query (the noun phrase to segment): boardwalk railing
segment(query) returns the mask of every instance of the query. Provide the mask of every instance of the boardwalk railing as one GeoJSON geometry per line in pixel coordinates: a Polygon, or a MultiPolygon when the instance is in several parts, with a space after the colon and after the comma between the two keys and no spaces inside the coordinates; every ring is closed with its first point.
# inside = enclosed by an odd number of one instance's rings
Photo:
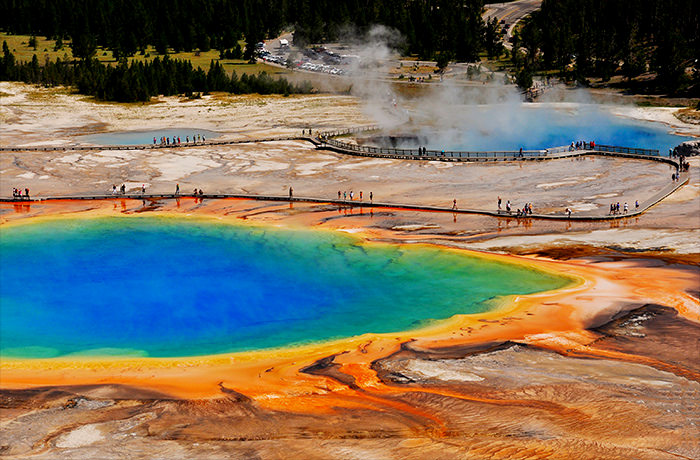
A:
{"type": "MultiPolygon", "coordinates": [[[[339,152],[364,156],[371,156],[387,158],[406,159],[451,161],[501,161],[522,159],[527,160],[540,160],[562,158],[591,154],[613,154],[613,156],[623,156],[629,158],[647,159],[677,164],[672,159],[661,156],[658,150],[616,146],[583,144],[582,148],[573,148],[569,146],[561,146],[538,150],[488,151],[459,151],[425,150],[419,148],[407,149],[388,147],[375,147],[340,141],[333,138],[360,130],[344,130],[320,133],[318,139],[321,143],[320,148],[325,148],[339,152]]],[[[362,131],[375,128],[361,128],[362,131]]]]}
{"type": "Polygon", "coordinates": [[[621,153],[639,155],[656,156],[660,156],[659,150],[646,149],[638,148],[626,147],[603,145],[595,145],[595,150],[602,152],[621,153]]]}

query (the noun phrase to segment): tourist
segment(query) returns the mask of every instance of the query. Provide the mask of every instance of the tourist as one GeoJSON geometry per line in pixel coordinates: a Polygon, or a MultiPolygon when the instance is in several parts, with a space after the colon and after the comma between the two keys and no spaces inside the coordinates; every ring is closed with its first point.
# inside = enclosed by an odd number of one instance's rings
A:
{"type": "Polygon", "coordinates": [[[189,136],[186,136],[186,143],[189,143],[189,136]]]}
{"type": "Polygon", "coordinates": [[[621,213],[620,212],[620,204],[618,201],[616,204],[616,209],[615,209],[617,214],[621,213]]]}
{"type": "Polygon", "coordinates": [[[145,189],[145,184],[142,184],[142,186],[141,190],[142,194],[145,194],[146,188],[145,189]]]}
{"type": "Polygon", "coordinates": [[[113,184],[112,191],[112,195],[116,195],[117,193],[117,189],[116,184],[113,184]]]}
{"type": "Polygon", "coordinates": [[[500,196],[498,198],[498,208],[499,212],[501,210],[501,206],[502,200],[500,196]]]}
{"type": "Polygon", "coordinates": [[[353,201],[354,199],[354,192],[351,190],[349,194],[350,196],[350,200],[353,201]]]}
{"type": "Polygon", "coordinates": [[[28,201],[30,199],[30,195],[29,190],[28,188],[25,188],[25,197],[28,201]]]}
{"type": "Polygon", "coordinates": [[[614,213],[614,211],[615,207],[613,202],[612,204],[611,202],[610,207],[609,215],[613,215],[614,213]]]}
{"type": "Polygon", "coordinates": [[[676,174],[674,173],[672,173],[672,181],[674,181],[675,183],[676,179],[676,174]]]}
{"type": "Polygon", "coordinates": [[[202,189],[199,189],[199,194],[200,198],[203,197],[203,193],[202,189]]]}
{"type": "Polygon", "coordinates": [[[363,193],[361,190],[359,193],[359,198],[361,202],[363,199],[363,193]]]}
{"type": "Polygon", "coordinates": [[[121,186],[121,194],[125,194],[126,190],[126,187],[124,183],[121,186]]]}
{"type": "Polygon", "coordinates": [[[628,211],[628,204],[626,201],[624,204],[624,213],[626,214],[628,211]]]}
{"type": "Polygon", "coordinates": [[[340,190],[337,192],[338,198],[339,201],[341,198],[341,192],[340,190]]]}
{"type": "Polygon", "coordinates": [[[369,198],[370,196],[370,202],[374,201],[373,200],[373,192],[370,192],[369,198]]]}
{"type": "Polygon", "coordinates": [[[453,199],[453,205],[452,209],[455,210],[457,209],[457,200],[455,199],[453,199]]]}
{"type": "Polygon", "coordinates": [[[292,199],[293,195],[293,189],[290,185],[289,190],[289,199],[292,199]]]}
{"type": "Polygon", "coordinates": [[[511,205],[509,200],[507,200],[506,205],[506,210],[509,214],[511,211],[511,205]]]}
{"type": "Polygon", "coordinates": [[[343,194],[343,200],[346,201],[347,201],[347,191],[344,191],[343,194]]]}
{"type": "Polygon", "coordinates": [[[178,195],[180,190],[179,183],[176,184],[176,189],[175,194],[178,195]]]}
{"type": "Polygon", "coordinates": [[[153,140],[153,144],[156,145],[156,137],[154,136],[153,140]]]}
{"type": "Polygon", "coordinates": [[[571,209],[567,207],[566,209],[567,217],[570,218],[572,213],[572,210],[571,209]]]}
{"type": "Polygon", "coordinates": [[[638,209],[639,208],[639,204],[638,200],[635,200],[635,209],[638,209]]]}
{"type": "Polygon", "coordinates": [[[591,150],[595,150],[595,143],[594,141],[590,141],[590,148],[591,150]]]}

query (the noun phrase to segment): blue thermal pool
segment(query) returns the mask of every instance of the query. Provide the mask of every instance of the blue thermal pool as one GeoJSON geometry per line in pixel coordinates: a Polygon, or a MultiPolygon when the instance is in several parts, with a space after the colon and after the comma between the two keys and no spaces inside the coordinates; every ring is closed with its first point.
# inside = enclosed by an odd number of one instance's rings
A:
{"type": "Polygon", "coordinates": [[[284,229],[227,224],[212,220],[165,217],[107,217],[90,219],[51,220],[3,228],[0,234],[0,352],[4,357],[33,358],[73,355],[92,356],[189,356],[297,345],[353,336],[364,333],[394,332],[416,328],[454,315],[483,312],[496,306],[498,297],[559,289],[572,280],[523,266],[434,247],[363,243],[354,237],[336,232],[284,229]]]}
{"type": "Polygon", "coordinates": [[[168,128],[166,129],[144,131],[134,131],[112,132],[81,136],[77,140],[90,144],[103,145],[136,145],[153,144],[154,136],[159,144],[161,137],[168,137],[172,140],[175,137],[179,137],[182,143],[186,142],[187,135],[192,142],[193,137],[198,135],[203,136],[207,139],[213,139],[221,135],[216,132],[203,129],[190,129],[168,128]]]}
{"type": "Polygon", "coordinates": [[[423,134],[427,139],[427,148],[436,150],[469,151],[511,151],[520,149],[535,150],[568,145],[573,141],[594,141],[598,144],[655,149],[665,156],[672,147],[692,138],[673,134],[671,128],[661,123],[633,120],[616,116],[597,105],[579,105],[570,109],[555,108],[551,105],[532,105],[514,106],[493,104],[486,106],[471,107],[463,113],[455,115],[455,125],[444,126],[437,130],[424,130],[423,134]]]}

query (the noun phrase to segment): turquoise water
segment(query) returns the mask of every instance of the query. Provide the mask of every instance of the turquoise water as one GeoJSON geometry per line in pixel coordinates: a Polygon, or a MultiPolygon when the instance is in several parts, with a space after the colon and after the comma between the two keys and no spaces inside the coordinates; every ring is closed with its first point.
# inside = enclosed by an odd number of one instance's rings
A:
{"type": "Polygon", "coordinates": [[[435,248],[360,244],[355,238],[338,233],[229,225],[208,221],[158,217],[121,218],[117,217],[43,222],[1,229],[0,247],[0,353],[4,356],[31,358],[76,355],[190,356],[276,347],[347,337],[369,332],[403,331],[458,314],[482,312],[492,307],[496,297],[555,289],[566,285],[570,280],[520,266],[495,262],[435,248]]]}
{"type": "Polygon", "coordinates": [[[597,105],[581,105],[568,110],[556,109],[548,105],[534,105],[514,106],[496,105],[473,107],[463,114],[464,120],[457,114],[455,128],[445,127],[437,132],[425,133],[428,139],[427,148],[437,150],[470,151],[511,151],[520,149],[536,150],[559,146],[569,145],[572,141],[594,141],[598,144],[653,149],[659,150],[662,155],[668,155],[668,150],[683,142],[693,138],[671,134],[671,128],[660,123],[637,121],[616,116],[597,105]]]}
{"type": "Polygon", "coordinates": [[[221,134],[212,131],[201,129],[181,129],[170,128],[166,129],[145,131],[135,131],[113,132],[81,136],[78,139],[83,142],[100,145],[134,145],[153,144],[154,136],[159,144],[160,138],[164,136],[172,139],[179,136],[182,143],[186,142],[186,137],[189,136],[191,142],[195,135],[203,136],[207,139],[214,139],[221,134]]]}

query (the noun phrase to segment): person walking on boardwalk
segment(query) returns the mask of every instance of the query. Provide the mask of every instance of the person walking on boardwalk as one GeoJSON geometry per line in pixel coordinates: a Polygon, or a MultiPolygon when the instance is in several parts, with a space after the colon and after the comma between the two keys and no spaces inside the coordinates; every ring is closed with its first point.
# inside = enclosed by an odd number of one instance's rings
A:
{"type": "Polygon", "coordinates": [[[457,210],[457,200],[455,199],[453,199],[453,203],[452,210],[457,210]]]}
{"type": "Polygon", "coordinates": [[[359,198],[361,202],[363,199],[363,193],[361,190],[359,193],[359,198]]]}
{"type": "Polygon", "coordinates": [[[347,201],[347,191],[344,191],[343,194],[343,200],[346,201],[347,201]]]}
{"type": "Polygon", "coordinates": [[[511,211],[511,205],[509,200],[507,200],[506,205],[506,210],[509,214],[511,211]]]}
{"type": "Polygon", "coordinates": [[[25,188],[25,196],[28,201],[30,199],[30,195],[29,190],[28,188],[25,188]]]}
{"type": "Polygon", "coordinates": [[[502,200],[500,196],[498,196],[498,209],[500,212],[501,208],[502,200]]]}
{"type": "Polygon", "coordinates": [[[341,198],[341,196],[342,194],[340,190],[337,192],[338,198],[339,201],[341,198]]]}
{"type": "Polygon", "coordinates": [[[370,202],[374,201],[373,200],[373,192],[370,192],[369,199],[370,197],[370,202]]]}
{"type": "Polygon", "coordinates": [[[293,189],[290,185],[289,190],[289,199],[292,199],[293,197],[293,189]]]}
{"type": "Polygon", "coordinates": [[[638,200],[635,200],[635,209],[638,209],[639,208],[639,204],[638,200]]]}
{"type": "Polygon", "coordinates": [[[628,204],[626,201],[624,204],[624,213],[626,214],[628,211],[628,204]]]}
{"type": "Polygon", "coordinates": [[[142,194],[145,194],[146,188],[145,189],[145,184],[142,184],[142,186],[141,190],[142,194]]]}
{"type": "Polygon", "coordinates": [[[570,218],[571,216],[572,211],[571,209],[567,207],[566,209],[567,217],[570,218]]]}
{"type": "Polygon", "coordinates": [[[176,184],[176,189],[175,194],[178,195],[179,195],[180,187],[179,188],[179,183],[176,184]]]}

